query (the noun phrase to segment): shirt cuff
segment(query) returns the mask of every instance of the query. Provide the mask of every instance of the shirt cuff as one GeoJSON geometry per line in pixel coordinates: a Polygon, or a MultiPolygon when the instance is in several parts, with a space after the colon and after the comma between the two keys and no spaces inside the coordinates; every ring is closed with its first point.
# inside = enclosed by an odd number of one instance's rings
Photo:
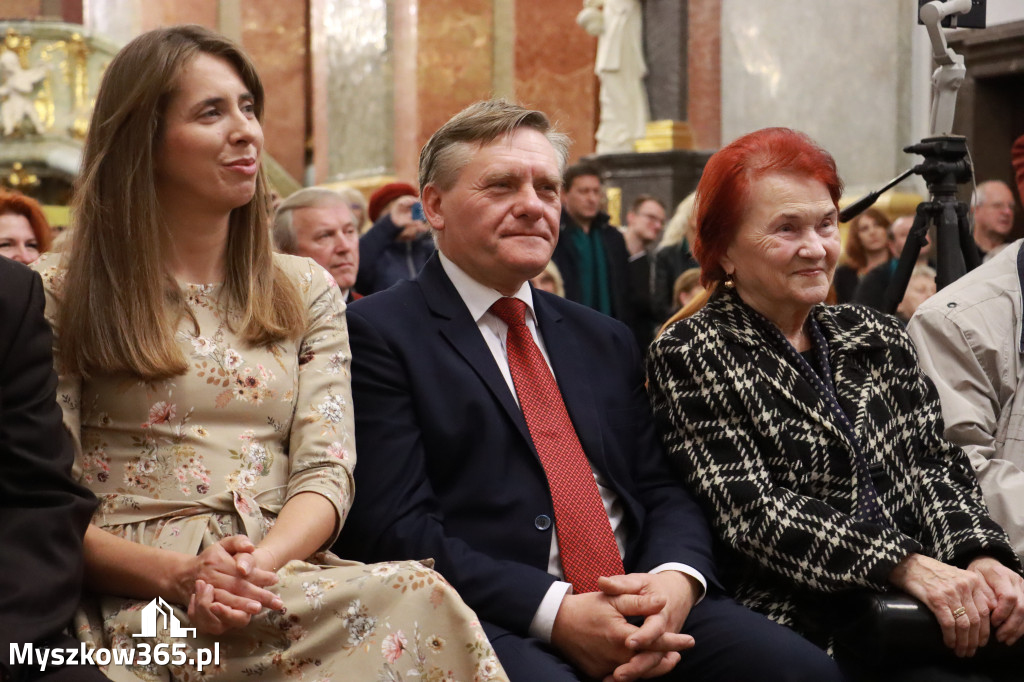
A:
{"type": "Polygon", "coordinates": [[[698,604],[704,597],[707,591],[707,582],[703,575],[695,569],[685,564],[670,562],[658,566],[648,572],[654,574],[670,570],[678,571],[693,578],[699,582],[703,588],[701,592],[694,603],[694,605],[698,604]]]}
{"type": "Polygon", "coordinates": [[[566,594],[571,592],[571,584],[563,581],[557,581],[552,583],[540,604],[530,624],[528,631],[529,635],[540,640],[545,643],[550,643],[553,626],[562,600],[566,594]]]}

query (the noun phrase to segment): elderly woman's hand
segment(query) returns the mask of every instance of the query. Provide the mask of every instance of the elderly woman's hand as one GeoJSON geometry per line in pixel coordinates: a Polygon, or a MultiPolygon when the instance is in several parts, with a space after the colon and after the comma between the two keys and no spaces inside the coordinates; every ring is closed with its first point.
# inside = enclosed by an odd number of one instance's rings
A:
{"type": "Polygon", "coordinates": [[[1005,645],[1014,645],[1024,634],[1024,578],[991,557],[981,556],[972,561],[968,569],[979,574],[993,593],[993,598],[990,604],[991,610],[990,623],[996,630],[996,639],[1005,645]]]}
{"type": "Polygon", "coordinates": [[[973,656],[979,647],[987,644],[990,631],[990,605],[996,600],[993,591],[978,571],[966,571],[919,554],[910,554],[891,572],[889,579],[894,585],[920,600],[932,611],[941,627],[945,645],[953,649],[958,657],[973,656]]]}

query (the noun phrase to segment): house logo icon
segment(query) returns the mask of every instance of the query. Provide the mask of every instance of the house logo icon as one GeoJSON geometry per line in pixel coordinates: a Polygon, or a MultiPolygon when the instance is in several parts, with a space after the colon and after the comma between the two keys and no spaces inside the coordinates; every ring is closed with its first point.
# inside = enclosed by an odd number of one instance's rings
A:
{"type": "Polygon", "coordinates": [[[162,619],[162,625],[161,629],[168,630],[171,637],[181,637],[196,636],[196,628],[186,628],[182,627],[179,620],[173,611],[172,607],[161,598],[157,597],[147,604],[142,610],[142,633],[133,634],[133,637],[155,637],[158,630],[158,619],[162,619]]]}

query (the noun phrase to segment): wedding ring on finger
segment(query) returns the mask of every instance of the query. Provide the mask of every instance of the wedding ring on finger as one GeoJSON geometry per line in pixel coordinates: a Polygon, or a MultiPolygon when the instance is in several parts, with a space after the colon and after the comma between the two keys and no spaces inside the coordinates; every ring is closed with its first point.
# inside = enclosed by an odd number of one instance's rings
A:
{"type": "Polygon", "coordinates": [[[952,612],[954,619],[956,619],[962,616],[966,615],[966,609],[962,606],[952,612]]]}

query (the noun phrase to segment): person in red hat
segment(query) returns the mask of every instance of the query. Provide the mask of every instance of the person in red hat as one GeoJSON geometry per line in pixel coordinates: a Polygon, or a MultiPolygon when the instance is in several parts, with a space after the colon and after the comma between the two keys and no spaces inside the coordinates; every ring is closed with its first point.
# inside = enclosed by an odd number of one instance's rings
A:
{"type": "Polygon", "coordinates": [[[355,288],[365,296],[388,288],[397,282],[413,278],[434,252],[435,246],[427,224],[423,217],[416,188],[406,183],[397,182],[387,184],[376,190],[370,198],[368,213],[373,226],[359,241],[360,268],[355,288]]]}

